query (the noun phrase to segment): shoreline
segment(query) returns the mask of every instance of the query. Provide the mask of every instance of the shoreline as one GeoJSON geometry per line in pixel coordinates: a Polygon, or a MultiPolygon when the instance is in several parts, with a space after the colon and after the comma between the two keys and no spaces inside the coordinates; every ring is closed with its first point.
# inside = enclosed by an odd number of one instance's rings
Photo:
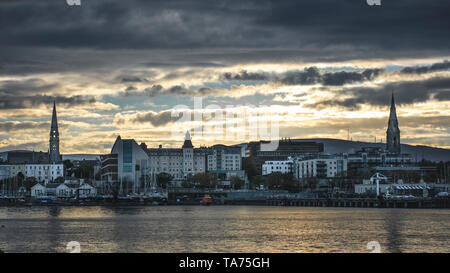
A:
{"type": "Polygon", "coordinates": [[[320,198],[315,199],[277,199],[255,200],[227,200],[215,201],[213,204],[207,205],[202,204],[193,200],[188,202],[177,202],[174,200],[149,200],[145,202],[133,201],[123,201],[104,200],[100,201],[96,200],[84,200],[76,202],[59,200],[50,202],[0,202],[0,207],[76,207],[99,206],[109,207],[156,206],[250,206],[265,206],[288,207],[313,207],[336,208],[400,208],[423,209],[446,209],[450,208],[450,198],[406,199],[401,199],[351,198],[338,198],[334,199],[320,198]]]}

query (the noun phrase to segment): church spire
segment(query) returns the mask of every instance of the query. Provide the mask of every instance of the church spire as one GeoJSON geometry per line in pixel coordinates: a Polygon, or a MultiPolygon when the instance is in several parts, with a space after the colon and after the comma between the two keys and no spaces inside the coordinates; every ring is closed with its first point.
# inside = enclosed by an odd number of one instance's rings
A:
{"type": "Polygon", "coordinates": [[[396,111],[395,101],[393,91],[392,93],[391,104],[390,111],[390,115],[389,122],[393,122],[394,124],[392,125],[397,126],[398,126],[398,123],[396,111]]]}
{"type": "Polygon", "coordinates": [[[59,133],[57,120],[56,105],[55,101],[54,100],[53,107],[52,120],[51,124],[50,133],[49,148],[49,152],[50,162],[52,163],[56,163],[60,161],[59,144],[59,133]]]}
{"type": "Polygon", "coordinates": [[[393,92],[392,91],[391,105],[390,110],[390,114],[388,123],[386,143],[386,147],[389,152],[396,153],[400,153],[400,131],[398,125],[398,121],[396,111],[395,101],[393,92]]]}
{"type": "Polygon", "coordinates": [[[57,120],[56,108],[56,104],[54,100],[53,104],[53,108],[52,119],[51,128],[56,128],[56,130],[58,129],[57,120]]]}

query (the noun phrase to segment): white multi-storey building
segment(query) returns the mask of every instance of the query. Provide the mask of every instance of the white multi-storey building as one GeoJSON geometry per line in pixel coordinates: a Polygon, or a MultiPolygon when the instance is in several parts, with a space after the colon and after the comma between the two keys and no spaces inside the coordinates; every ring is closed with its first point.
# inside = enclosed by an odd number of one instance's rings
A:
{"type": "Polygon", "coordinates": [[[163,172],[171,174],[176,181],[185,180],[188,176],[192,176],[198,173],[206,172],[206,160],[207,148],[194,148],[191,139],[189,132],[187,132],[185,138],[182,148],[162,148],[161,144],[158,148],[147,148],[144,143],[140,145],[147,153],[149,160],[149,166],[148,173],[151,175],[155,175],[163,172]]]}
{"type": "Polygon", "coordinates": [[[293,171],[294,177],[298,179],[315,177],[320,178],[329,178],[334,177],[341,173],[345,173],[347,170],[347,159],[339,156],[320,155],[310,158],[295,158],[293,164],[293,171]]]}
{"type": "Polygon", "coordinates": [[[143,178],[146,173],[145,182],[156,182],[156,176],[161,173],[167,173],[171,175],[174,181],[182,181],[189,177],[197,174],[206,172],[217,173],[219,179],[224,180],[228,179],[232,176],[237,176],[245,180],[245,171],[242,170],[241,155],[242,147],[231,147],[223,145],[217,145],[207,148],[206,147],[194,148],[188,131],[185,136],[184,142],[181,148],[163,148],[161,144],[158,148],[148,148],[145,143],[138,144],[133,140],[128,140],[117,138],[116,142],[113,147],[110,154],[102,156],[102,179],[110,181],[121,181],[126,177],[132,181],[136,181],[143,178]]]}
{"type": "Polygon", "coordinates": [[[287,160],[273,161],[265,161],[265,162],[262,166],[262,175],[268,175],[275,172],[284,173],[291,173],[292,171],[293,162],[292,158],[287,160]]]}
{"type": "Polygon", "coordinates": [[[245,172],[242,168],[242,147],[236,146],[227,146],[218,144],[220,145],[215,145],[209,148],[207,154],[207,171],[213,173],[217,174],[218,178],[223,181],[230,180],[231,176],[236,176],[243,180],[246,180],[245,172]]]}
{"type": "Polygon", "coordinates": [[[64,175],[64,165],[62,164],[26,164],[25,167],[25,175],[24,173],[25,178],[34,177],[39,183],[43,182],[45,184],[55,180],[56,178],[65,176],[64,175]]]}
{"type": "Polygon", "coordinates": [[[209,171],[215,171],[219,170],[228,171],[232,171],[241,170],[242,166],[241,159],[241,147],[230,147],[223,145],[216,145],[212,146],[207,156],[208,163],[207,166],[209,171]]]}
{"type": "Polygon", "coordinates": [[[396,166],[403,165],[401,166],[410,165],[413,163],[412,157],[410,154],[406,154],[392,153],[388,151],[382,149],[378,147],[364,147],[360,150],[355,153],[348,154],[344,153],[343,156],[344,158],[348,159],[349,170],[350,169],[373,168],[379,166],[396,166]]]}

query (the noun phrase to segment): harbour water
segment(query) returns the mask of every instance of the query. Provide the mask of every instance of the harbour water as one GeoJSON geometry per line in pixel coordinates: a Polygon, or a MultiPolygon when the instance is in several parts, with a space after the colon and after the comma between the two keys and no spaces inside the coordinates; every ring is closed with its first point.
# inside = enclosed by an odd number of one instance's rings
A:
{"type": "Polygon", "coordinates": [[[135,207],[99,207],[0,207],[0,249],[5,252],[67,252],[67,244],[72,241],[80,242],[80,252],[288,252],[369,252],[366,245],[373,240],[379,243],[381,252],[450,252],[450,209],[398,209],[352,208],[271,207],[259,206],[157,206],[135,207]]]}

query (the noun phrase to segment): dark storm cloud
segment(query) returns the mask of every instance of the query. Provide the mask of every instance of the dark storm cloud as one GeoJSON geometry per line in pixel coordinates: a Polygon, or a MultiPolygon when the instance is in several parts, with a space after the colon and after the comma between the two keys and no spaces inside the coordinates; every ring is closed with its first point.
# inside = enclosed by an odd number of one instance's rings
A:
{"type": "Polygon", "coordinates": [[[171,111],[165,111],[167,112],[163,112],[155,114],[156,113],[138,114],[136,117],[133,121],[138,123],[149,122],[154,126],[161,126],[166,124],[170,122],[176,121],[178,118],[172,118],[171,115],[171,111]]]}
{"type": "Polygon", "coordinates": [[[225,65],[220,63],[212,62],[148,62],[142,64],[146,67],[154,67],[158,68],[165,67],[181,67],[185,66],[194,67],[224,67],[225,65]]]}
{"type": "Polygon", "coordinates": [[[321,108],[329,106],[338,106],[353,109],[358,109],[362,103],[377,106],[385,106],[390,104],[391,93],[394,92],[395,96],[395,100],[397,104],[410,104],[424,102],[432,98],[441,101],[446,101],[450,99],[448,93],[450,89],[450,78],[444,78],[436,77],[430,79],[418,81],[404,81],[386,84],[378,88],[372,88],[366,87],[342,89],[336,93],[335,98],[318,102],[318,103],[305,105],[311,107],[317,107],[321,108]],[[351,96],[350,98],[344,99],[339,99],[340,95],[351,96]]]}
{"type": "Polygon", "coordinates": [[[436,95],[435,93],[434,98],[440,101],[443,101],[450,100],[450,88],[449,86],[448,91],[444,91],[436,92],[436,95]]]}
{"type": "Polygon", "coordinates": [[[148,82],[148,80],[144,78],[142,78],[130,76],[131,77],[123,77],[121,80],[122,83],[139,82],[148,82]]]}
{"type": "Polygon", "coordinates": [[[288,72],[280,81],[284,84],[291,85],[310,84],[314,84],[318,82],[321,77],[319,70],[315,67],[311,67],[309,68],[305,68],[304,71],[296,72],[288,72]]]}
{"type": "Polygon", "coordinates": [[[238,74],[234,74],[227,72],[228,73],[224,73],[223,78],[226,80],[230,80],[249,81],[264,81],[269,80],[270,76],[265,74],[259,73],[248,73],[246,70],[242,71],[238,74]]]}
{"type": "Polygon", "coordinates": [[[450,37],[444,33],[450,26],[450,22],[447,18],[450,14],[450,7],[446,0],[424,1],[417,0],[405,1],[382,1],[382,6],[370,6],[364,1],[354,1],[350,0],[342,1],[323,0],[309,1],[273,0],[270,12],[264,14],[258,18],[257,22],[268,27],[276,26],[285,28],[299,34],[306,34],[301,38],[312,39],[319,44],[329,43],[336,44],[346,43],[356,45],[366,45],[371,44],[386,50],[395,49],[400,50],[408,48],[419,48],[423,49],[438,48],[448,51],[447,45],[450,37]]]}
{"type": "MultiPolygon", "coordinates": [[[[412,50],[448,52],[450,20],[450,7],[446,0],[423,1],[419,0],[384,1],[380,7],[368,6],[365,0],[351,1],[316,0],[312,1],[277,0],[258,0],[236,1],[157,0],[153,1],[134,0],[126,1],[117,0],[107,1],[98,0],[84,1],[80,7],[69,7],[65,1],[43,0],[39,1],[25,0],[0,2],[0,43],[4,46],[19,46],[102,49],[109,48],[157,49],[166,48],[301,48],[305,46],[313,46],[318,49],[330,46],[350,46],[354,48],[367,47],[366,56],[390,51],[405,52],[412,50]]],[[[265,56],[260,52],[260,59],[265,56]]]]}
{"type": "Polygon", "coordinates": [[[429,66],[420,66],[410,67],[406,67],[399,71],[402,73],[409,74],[421,74],[434,72],[441,71],[445,71],[450,69],[450,62],[447,60],[444,61],[439,63],[435,63],[429,66]]]}
{"type": "Polygon", "coordinates": [[[362,72],[349,72],[345,71],[335,72],[329,72],[325,73],[322,77],[322,83],[325,85],[332,85],[337,86],[355,82],[360,82],[368,80],[372,80],[385,70],[379,69],[367,69],[362,72]]]}
{"type": "Polygon", "coordinates": [[[52,105],[54,100],[59,104],[64,104],[69,107],[81,105],[85,105],[95,103],[96,101],[94,97],[84,96],[77,95],[68,97],[60,96],[35,95],[33,96],[16,96],[8,95],[6,96],[2,96],[0,103],[0,110],[11,109],[23,109],[35,107],[42,105],[52,105]]]}
{"type": "Polygon", "coordinates": [[[96,0],[86,1],[79,7],[70,7],[63,1],[46,0],[38,1],[18,1],[2,3],[0,7],[0,30],[7,32],[0,39],[4,45],[32,45],[45,47],[96,48],[192,48],[201,47],[231,45],[241,39],[237,36],[230,40],[238,30],[240,35],[245,34],[262,39],[263,30],[259,30],[250,24],[246,28],[241,24],[249,21],[245,16],[254,16],[261,8],[260,1],[249,1],[245,4],[219,1],[164,1],[160,0],[152,1],[131,0],[127,1],[116,0],[108,1],[96,0]],[[220,22],[225,23],[218,28],[220,22]]]}
{"type": "Polygon", "coordinates": [[[14,95],[18,96],[23,95],[28,95],[32,93],[36,93],[47,92],[53,90],[60,85],[54,83],[50,84],[46,83],[43,79],[31,78],[33,79],[17,80],[8,80],[0,81],[0,95],[4,96],[9,95],[14,95]]]}
{"type": "Polygon", "coordinates": [[[93,103],[96,101],[94,97],[77,95],[73,96],[48,95],[48,93],[57,89],[61,85],[53,83],[50,84],[43,80],[38,78],[30,78],[32,79],[16,80],[8,80],[0,81],[0,109],[22,109],[39,106],[45,104],[51,105],[55,99],[59,103],[65,104],[69,106],[81,105],[93,103]]]}
{"type": "Polygon", "coordinates": [[[40,129],[43,127],[49,127],[51,123],[47,122],[31,122],[27,121],[21,122],[12,122],[9,121],[5,122],[0,122],[0,131],[4,131],[7,132],[23,130],[34,129],[40,129]]]}
{"type": "Polygon", "coordinates": [[[334,86],[339,86],[356,82],[360,82],[372,80],[384,71],[383,69],[367,69],[361,72],[350,72],[346,71],[330,72],[321,73],[317,67],[309,67],[301,71],[292,71],[277,75],[272,75],[263,72],[249,73],[247,71],[243,71],[238,74],[224,73],[222,77],[225,80],[254,81],[267,81],[269,80],[279,82],[288,85],[297,85],[320,84],[334,86]]]}
{"type": "MultiPolygon", "coordinates": [[[[170,111],[161,111],[163,112],[156,113],[152,112],[146,113],[141,113],[137,114],[130,119],[129,121],[133,123],[151,123],[153,126],[158,127],[174,121],[178,120],[178,117],[173,117],[171,116],[172,112],[170,111]]],[[[117,124],[125,124],[126,120],[125,119],[121,117],[116,120],[117,124]]]]}
{"type": "Polygon", "coordinates": [[[176,85],[165,89],[162,85],[154,85],[141,90],[139,90],[133,86],[130,86],[125,89],[125,91],[118,93],[123,97],[149,97],[151,98],[159,96],[191,96],[198,95],[203,96],[212,94],[218,92],[218,90],[206,87],[203,87],[195,89],[190,89],[180,85],[176,85]]]}

